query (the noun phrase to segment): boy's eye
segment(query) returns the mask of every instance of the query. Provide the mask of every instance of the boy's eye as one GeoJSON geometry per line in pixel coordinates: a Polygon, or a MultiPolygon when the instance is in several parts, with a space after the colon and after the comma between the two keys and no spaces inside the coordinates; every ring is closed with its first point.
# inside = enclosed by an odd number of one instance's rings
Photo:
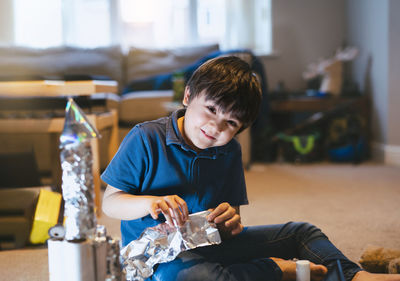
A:
{"type": "Polygon", "coordinates": [[[237,122],[236,122],[232,120],[228,120],[227,122],[230,126],[235,127],[239,126],[238,125],[237,122]]]}
{"type": "Polygon", "coordinates": [[[207,106],[207,109],[212,113],[216,113],[216,108],[213,106],[207,106]]]}

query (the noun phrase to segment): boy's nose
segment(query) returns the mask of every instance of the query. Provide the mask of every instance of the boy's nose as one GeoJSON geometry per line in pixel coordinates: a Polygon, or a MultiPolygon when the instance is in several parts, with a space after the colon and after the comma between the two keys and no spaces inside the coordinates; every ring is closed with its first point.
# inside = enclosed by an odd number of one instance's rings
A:
{"type": "Polygon", "coordinates": [[[224,122],[220,122],[216,121],[217,122],[213,122],[213,126],[212,126],[215,131],[215,133],[219,133],[223,131],[224,131],[225,127],[226,126],[224,122]]]}

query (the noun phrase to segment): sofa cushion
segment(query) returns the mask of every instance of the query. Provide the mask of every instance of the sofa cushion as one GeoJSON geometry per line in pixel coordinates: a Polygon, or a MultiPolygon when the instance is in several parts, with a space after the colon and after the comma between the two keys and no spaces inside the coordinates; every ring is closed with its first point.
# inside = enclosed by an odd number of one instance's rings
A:
{"type": "Polygon", "coordinates": [[[122,96],[120,100],[118,114],[119,112],[119,120],[122,125],[128,125],[130,126],[140,122],[156,119],[165,116],[169,114],[169,110],[167,104],[172,101],[173,91],[171,90],[164,90],[162,91],[150,91],[136,92],[128,94],[122,96]]]}
{"type": "Polygon", "coordinates": [[[140,91],[140,92],[145,91],[150,91],[169,90],[173,88],[173,84],[172,81],[173,77],[173,73],[168,73],[164,74],[160,74],[155,76],[134,80],[129,82],[123,89],[121,94],[124,95],[128,93],[130,93],[140,91]]]}
{"type": "Polygon", "coordinates": [[[122,91],[122,95],[133,92],[138,91],[144,91],[148,90],[153,91],[164,90],[168,90],[173,88],[173,81],[174,75],[179,73],[184,75],[185,85],[192,75],[195,70],[201,65],[208,60],[220,56],[225,56],[230,55],[239,57],[247,62],[251,65],[252,61],[252,55],[249,51],[243,50],[216,51],[210,52],[198,59],[190,62],[183,66],[179,68],[174,69],[168,73],[163,73],[148,77],[143,78],[135,79],[128,81],[122,91]]]}
{"type": "Polygon", "coordinates": [[[209,45],[194,47],[188,47],[169,49],[148,49],[132,47],[128,53],[126,61],[126,81],[130,81],[149,77],[164,73],[169,73],[177,70],[198,60],[211,52],[218,51],[220,47],[216,44],[209,45]]]}
{"type": "Polygon", "coordinates": [[[67,75],[85,75],[106,76],[123,84],[123,55],[120,47],[115,46],[113,47],[103,47],[90,49],[70,47],[55,47],[43,49],[39,49],[23,47],[0,47],[0,77],[38,77],[57,78],[67,75]]]}

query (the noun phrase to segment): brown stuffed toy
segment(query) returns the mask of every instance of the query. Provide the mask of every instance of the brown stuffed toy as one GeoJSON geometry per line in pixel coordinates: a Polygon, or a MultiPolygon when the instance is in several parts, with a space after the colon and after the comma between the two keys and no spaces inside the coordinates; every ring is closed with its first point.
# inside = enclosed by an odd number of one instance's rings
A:
{"type": "Polygon", "coordinates": [[[390,274],[400,273],[400,249],[386,249],[386,248],[369,245],[363,253],[359,262],[366,271],[373,273],[392,273],[390,274]]]}

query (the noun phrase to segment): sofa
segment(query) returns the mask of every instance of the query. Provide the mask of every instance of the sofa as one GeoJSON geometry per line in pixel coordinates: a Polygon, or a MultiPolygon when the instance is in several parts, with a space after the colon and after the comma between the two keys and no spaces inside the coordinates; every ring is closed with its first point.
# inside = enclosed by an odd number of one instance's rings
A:
{"type": "MultiPolygon", "coordinates": [[[[0,81],[18,80],[67,79],[65,80],[110,79],[118,82],[118,93],[99,93],[90,97],[94,100],[101,100],[102,110],[118,109],[120,139],[137,123],[168,115],[174,109],[168,106],[173,99],[172,80],[174,74],[178,71],[185,71],[185,75],[189,75],[202,62],[211,57],[223,54],[219,49],[218,45],[205,45],[203,46],[158,50],[154,49],[132,48],[124,51],[118,46],[103,47],[91,49],[72,47],[58,47],[43,49],[36,49],[21,47],[0,47],[0,81]]],[[[40,171],[51,170],[52,161],[48,150],[50,139],[45,136],[32,134],[23,138],[18,135],[0,134],[0,153],[17,150],[21,147],[32,146],[40,171]]],[[[250,131],[246,130],[238,136],[242,147],[244,163],[246,167],[250,162],[250,131]]],[[[101,132],[103,137],[100,141],[100,161],[101,168],[105,168],[108,162],[106,147],[108,132],[101,132]]],[[[230,52],[251,62],[253,57],[250,52],[243,50],[238,50],[230,52]]],[[[5,113],[0,111],[0,118],[9,118],[10,112],[5,113]]],[[[16,113],[13,117],[23,118],[16,113]]],[[[259,73],[263,79],[263,72],[259,73]]]]}

